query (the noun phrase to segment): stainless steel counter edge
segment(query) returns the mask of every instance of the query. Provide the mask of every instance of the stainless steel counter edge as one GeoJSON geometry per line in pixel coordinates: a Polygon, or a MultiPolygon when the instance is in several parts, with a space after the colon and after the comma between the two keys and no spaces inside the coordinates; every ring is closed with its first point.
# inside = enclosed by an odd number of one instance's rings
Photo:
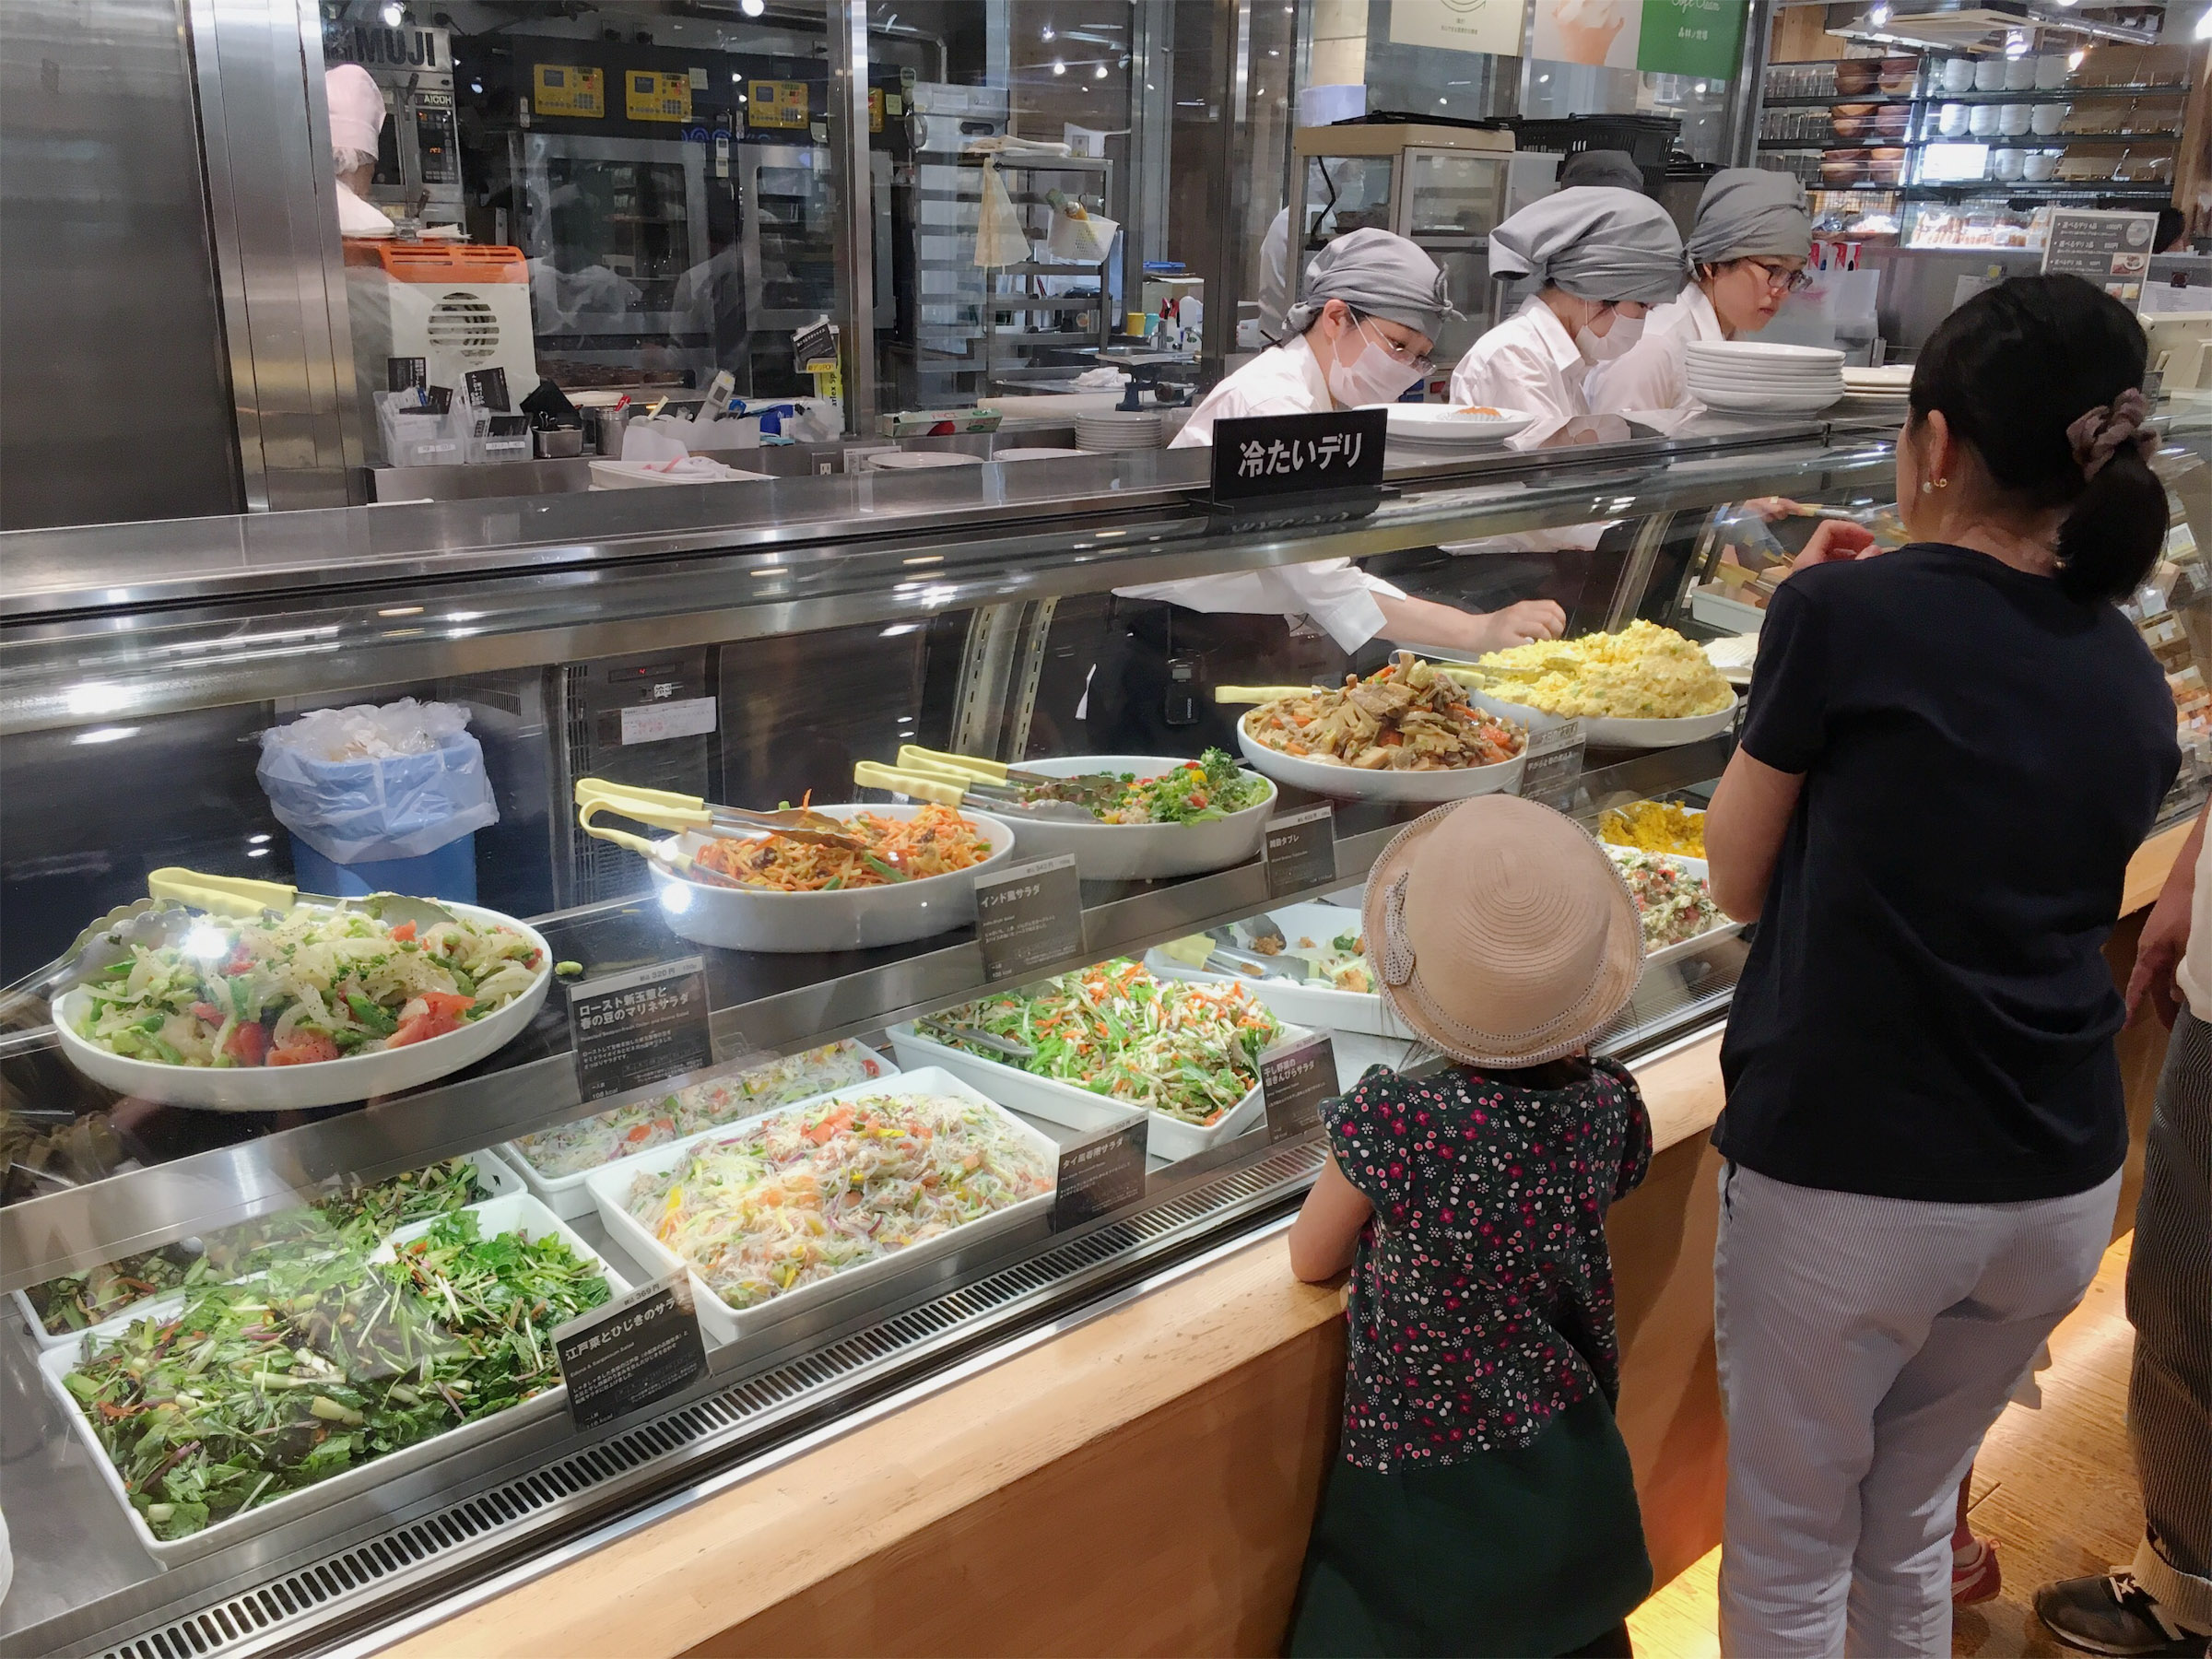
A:
{"type": "MultiPolygon", "coordinates": [[[[7,572],[0,618],[11,621],[63,611],[111,611],[218,595],[447,577],[535,566],[649,558],[700,551],[738,552],[958,527],[967,531],[1142,509],[1190,509],[1206,483],[1207,453],[1166,450],[1027,467],[983,466],[903,474],[829,475],[744,484],[382,505],[0,534],[0,569],[7,572]]],[[[1824,447],[1830,425],[1803,420],[1751,431],[1734,430],[1570,450],[1505,453],[1396,474],[1416,493],[1444,480],[1556,482],[1614,470],[1642,471],[1680,460],[1788,446],[1824,447]]]]}

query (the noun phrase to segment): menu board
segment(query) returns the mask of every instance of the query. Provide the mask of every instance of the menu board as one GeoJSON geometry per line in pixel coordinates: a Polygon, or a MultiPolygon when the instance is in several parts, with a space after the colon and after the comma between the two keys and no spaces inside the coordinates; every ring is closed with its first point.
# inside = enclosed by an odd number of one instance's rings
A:
{"type": "Polygon", "coordinates": [[[2133,309],[2139,309],[2155,241],[2158,217],[2154,214],[2054,207],[2041,268],[2047,274],[2063,272],[2082,276],[2133,309]]]}

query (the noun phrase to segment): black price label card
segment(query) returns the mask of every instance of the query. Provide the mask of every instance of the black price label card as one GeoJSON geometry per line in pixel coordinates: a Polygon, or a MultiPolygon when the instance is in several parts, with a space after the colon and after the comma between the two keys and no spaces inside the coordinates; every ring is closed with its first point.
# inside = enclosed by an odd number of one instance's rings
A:
{"type": "Polygon", "coordinates": [[[1381,408],[1223,419],[1215,423],[1210,488],[1215,501],[1261,500],[1318,492],[1379,488],[1382,482],[1387,425],[1386,412],[1381,408]]]}
{"type": "Polygon", "coordinates": [[[1263,839],[1263,856],[1267,893],[1271,899],[1335,881],[1337,872],[1333,808],[1327,805],[1270,818],[1263,839]]]}
{"type": "Polygon", "coordinates": [[[681,1392],[705,1371],[706,1360],[688,1274],[679,1273],[675,1278],[642,1287],[554,1330],[553,1336],[559,1365],[569,1390],[568,1406],[577,1428],[592,1428],[681,1392]]]}
{"type": "Polygon", "coordinates": [[[1261,1055],[1260,1073],[1270,1144],[1299,1136],[1321,1124],[1321,1102],[1339,1092],[1331,1036],[1319,1033],[1261,1055]]]}
{"type": "Polygon", "coordinates": [[[581,1097],[586,1103],[655,1084],[665,1078],[710,1067],[713,1062],[705,968],[702,958],[691,957],[594,979],[569,988],[570,1021],[581,1097]]]}
{"type": "Polygon", "coordinates": [[[1140,1115],[1131,1122],[1079,1142],[1062,1147],[1059,1156],[1052,1222],[1053,1231],[1070,1229],[1142,1198],[1146,1193],[1148,1118],[1140,1115]]]}
{"type": "Polygon", "coordinates": [[[975,878],[978,935],[987,981],[1037,972],[1081,954],[1085,947],[1077,863],[1071,854],[1015,865],[1000,873],[975,878]]]}
{"type": "Polygon", "coordinates": [[[1570,718],[1554,727],[1531,733],[1527,742],[1525,764],[1517,792],[1521,797],[1564,811],[1569,809],[1580,786],[1585,746],[1584,731],[1580,720],[1570,718]]]}

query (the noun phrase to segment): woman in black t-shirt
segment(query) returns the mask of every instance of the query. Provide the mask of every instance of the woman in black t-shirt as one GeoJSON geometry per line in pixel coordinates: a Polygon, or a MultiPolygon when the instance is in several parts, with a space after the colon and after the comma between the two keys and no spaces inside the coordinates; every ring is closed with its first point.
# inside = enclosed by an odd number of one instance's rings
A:
{"type": "Polygon", "coordinates": [[[1712,893],[1731,916],[1761,924],[1737,990],[1722,1058],[1728,1100],[1714,1138],[1725,1159],[1715,1272],[1721,1374],[1732,1437],[1721,1600],[1724,1653],[1948,1654],[1951,1499],[1976,1447],[2041,1341],[2084,1293],[2108,1239],[2128,1135],[2112,1041],[2124,1017],[2100,950],[2117,915],[2127,861],[2147,833],[2179,765],[2171,702],[2158,665],[2114,604],[2146,578],[2168,524],[2141,394],[2146,340],[2125,308],[2077,277],[2013,279],[1963,305],[1935,333],[1918,361],[1897,463],[1900,509],[1914,542],[1880,559],[1855,526],[1826,525],[1769,609],[1743,736],[1706,820],[1712,893]]]}

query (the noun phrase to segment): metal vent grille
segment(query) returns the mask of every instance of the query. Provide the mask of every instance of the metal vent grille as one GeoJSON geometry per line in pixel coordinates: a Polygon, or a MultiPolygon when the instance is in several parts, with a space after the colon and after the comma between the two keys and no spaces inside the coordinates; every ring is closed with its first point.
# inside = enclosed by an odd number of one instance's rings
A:
{"type": "Polygon", "coordinates": [[[349,1603],[372,1599],[394,1577],[440,1563],[572,1498],[685,1455],[709,1441],[758,1430],[771,1417],[1018,1302],[1069,1282],[1194,1224],[1216,1219],[1314,1171],[1319,1160],[1318,1144],[1308,1142],[1283,1149],[1165,1205],[1088,1233],[796,1359],[786,1361],[617,1436],[254,1588],[184,1615],[104,1650],[100,1659],[224,1659],[293,1641],[349,1603]]]}
{"type": "Polygon", "coordinates": [[[442,295],[430,310],[425,329],[431,344],[471,362],[486,362],[497,354],[501,338],[498,317],[489,304],[480,297],[463,289],[442,295]]]}

